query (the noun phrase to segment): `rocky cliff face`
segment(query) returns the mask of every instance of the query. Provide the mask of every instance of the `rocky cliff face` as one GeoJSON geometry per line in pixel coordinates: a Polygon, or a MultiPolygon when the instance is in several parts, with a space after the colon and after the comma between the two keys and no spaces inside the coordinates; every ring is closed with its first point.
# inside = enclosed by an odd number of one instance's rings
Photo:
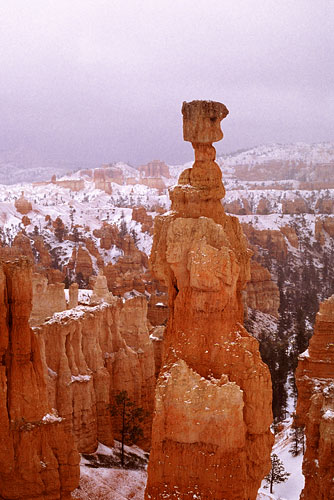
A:
{"type": "Polygon", "coordinates": [[[148,215],[144,207],[134,207],[132,211],[132,220],[139,221],[142,225],[142,231],[144,232],[148,232],[153,235],[153,219],[151,215],[148,215]]]}
{"type": "Polygon", "coordinates": [[[257,246],[266,249],[274,257],[280,262],[284,262],[286,259],[288,250],[286,241],[281,231],[268,229],[264,230],[259,230],[254,228],[251,224],[247,223],[243,223],[242,228],[250,244],[251,249],[257,254],[257,246]]]}
{"type": "Polygon", "coordinates": [[[321,304],[316,319],[314,334],[310,341],[308,350],[300,356],[296,376],[298,392],[297,414],[301,425],[305,425],[306,443],[306,451],[303,463],[303,473],[305,477],[305,486],[300,498],[304,500],[325,500],[334,498],[334,486],[333,482],[334,470],[334,457],[333,453],[334,443],[334,296],[321,304]]]}
{"type": "Polygon", "coordinates": [[[0,317],[1,327],[0,354],[2,361],[0,368],[1,389],[0,398],[0,498],[25,500],[70,499],[70,492],[76,488],[79,478],[79,458],[67,421],[59,417],[48,401],[46,382],[43,371],[43,364],[39,344],[28,323],[31,309],[32,294],[31,277],[31,265],[27,259],[23,258],[0,264],[0,317]]]}
{"type": "Polygon", "coordinates": [[[62,311],[66,310],[66,302],[64,292],[64,283],[49,284],[46,277],[35,272],[32,277],[32,286],[33,290],[32,301],[32,308],[30,318],[30,324],[34,326],[44,321],[48,316],[52,316],[56,312],[62,311]]]}
{"type": "Polygon", "coordinates": [[[142,296],[127,300],[124,304],[121,299],[108,295],[108,301],[96,306],[80,306],[70,310],[55,314],[47,321],[35,329],[43,354],[49,399],[53,407],[57,408],[59,415],[70,423],[79,451],[88,453],[96,451],[98,441],[112,446],[114,436],[119,437],[118,423],[111,420],[110,407],[114,401],[114,397],[119,391],[126,390],[131,400],[138,406],[144,408],[148,415],[144,422],[144,437],[140,444],[145,448],[149,448],[153,409],[155,374],[154,352],[147,328],[147,300],[142,296]]]}
{"type": "Polygon", "coordinates": [[[175,498],[180,499],[255,499],[261,480],[270,468],[270,452],[273,439],[269,429],[272,418],[271,409],[271,383],[268,369],[261,360],[257,341],[243,328],[243,310],[241,293],[249,277],[249,255],[241,228],[236,218],[226,216],[220,200],[225,195],[220,170],[215,161],[215,150],[210,143],[222,139],[219,123],[229,113],[223,104],[210,102],[195,101],[183,105],[184,139],[191,141],[195,150],[195,164],[181,174],[178,185],[171,191],[172,210],[169,214],[156,218],[151,263],[154,274],[168,286],[170,316],[164,343],[165,355],[156,390],[156,409],[152,433],[152,446],[145,499],[175,498]]]}
{"type": "Polygon", "coordinates": [[[278,318],[278,310],[280,302],[279,291],[278,287],[273,281],[269,271],[255,261],[251,261],[251,278],[246,287],[246,296],[247,306],[251,308],[271,315],[278,318]]]}
{"type": "Polygon", "coordinates": [[[163,176],[164,177],[169,178],[170,176],[169,167],[163,162],[158,160],[154,160],[145,165],[138,167],[141,177],[153,177],[158,178],[163,176]]]}

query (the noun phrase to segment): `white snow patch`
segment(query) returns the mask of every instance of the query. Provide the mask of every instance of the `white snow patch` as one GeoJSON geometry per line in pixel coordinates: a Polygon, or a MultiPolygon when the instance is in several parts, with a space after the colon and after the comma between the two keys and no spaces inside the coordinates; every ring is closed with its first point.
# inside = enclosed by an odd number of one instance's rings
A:
{"type": "Polygon", "coordinates": [[[57,411],[56,409],[52,408],[52,413],[47,413],[47,414],[43,416],[42,420],[44,424],[51,423],[60,422],[63,420],[62,418],[58,416],[57,411]]]}

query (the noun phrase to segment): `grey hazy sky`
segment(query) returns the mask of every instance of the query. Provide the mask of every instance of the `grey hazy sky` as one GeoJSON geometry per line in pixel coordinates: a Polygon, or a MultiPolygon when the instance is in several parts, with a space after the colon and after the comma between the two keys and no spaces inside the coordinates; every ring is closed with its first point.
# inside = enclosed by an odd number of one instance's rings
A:
{"type": "Polygon", "coordinates": [[[226,104],[231,113],[223,122],[224,140],[216,145],[218,152],[226,152],[262,143],[303,141],[310,142],[333,140],[334,90],[334,0],[6,0],[0,0],[0,149],[26,148],[53,157],[85,160],[96,163],[123,159],[137,165],[158,157],[172,164],[192,159],[192,147],[182,141],[181,105],[183,100],[204,99],[218,100],[226,104]]]}

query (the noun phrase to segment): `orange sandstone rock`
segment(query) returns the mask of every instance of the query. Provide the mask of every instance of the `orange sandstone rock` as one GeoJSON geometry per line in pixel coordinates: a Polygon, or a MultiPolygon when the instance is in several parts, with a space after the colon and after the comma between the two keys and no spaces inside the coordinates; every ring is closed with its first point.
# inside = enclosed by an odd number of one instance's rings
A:
{"type": "Polygon", "coordinates": [[[247,250],[246,241],[236,217],[226,216],[220,200],[224,193],[220,169],[214,161],[215,151],[211,143],[222,138],[219,122],[229,113],[223,104],[211,102],[194,101],[183,105],[184,125],[184,138],[192,142],[195,152],[195,165],[181,174],[178,185],[169,192],[172,202],[171,212],[155,219],[154,239],[150,262],[154,275],[168,287],[170,317],[167,326],[164,343],[165,354],[156,392],[156,408],[152,432],[152,445],[145,498],[156,500],[166,498],[189,500],[195,498],[217,500],[255,500],[262,478],[270,468],[270,454],[273,438],[269,427],[272,420],[270,375],[259,354],[258,343],[242,326],[243,318],[242,291],[250,277],[249,264],[250,254],[247,250]]]}
{"type": "Polygon", "coordinates": [[[68,267],[74,269],[77,275],[80,273],[85,280],[88,280],[92,276],[93,272],[93,266],[92,259],[88,251],[80,245],[78,248],[73,248],[72,255],[68,267]]]}
{"type": "Polygon", "coordinates": [[[32,309],[30,319],[30,323],[34,326],[44,321],[48,316],[52,316],[54,313],[66,310],[66,302],[64,292],[64,283],[48,284],[48,281],[46,277],[35,272],[32,277],[33,296],[32,301],[32,309]]]}
{"type": "Polygon", "coordinates": [[[20,254],[25,256],[29,258],[32,262],[34,262],[34,258],[31,246],[30,240],[23,232],[19,232],[15,237],[13,243],[13,247],[18,249],[20,254]]]}
{"type": "Polygon", "coordinates": [[[65,419],[73,433],[79,452],[90,453],[96,450],[98,441],[111,446],[114,436],[120,437],[118,423],[111,418],[110,407],[113,403],[115,394],[124,389],[137,406],[142,407],[148,413],[143,424],[144,436],[140,443],[145,449],[149,449],[154,396],[155,370],[153,344],[149,337],[147,322],[147,300],[142,296],[124,302],[119,298],[108,296],[108,303],[103,302],[96,306],[80,306],[73,309],[54,314],[51,318],[34,329],[43,354],[44,367],[50,404],[58,410],[58,414],[65,419]]]}
{"type": "Polygon", "coordinates": [[[156,178],[163,177],[170,178],[169,167],[163,162],[158,160],[154,160],[145,165],[138,167],[141,177],[151,177],[156,178]]]}
{"type": "Polygon", "coordinates": [[[142,225],[142,231],[144,232],[146,231],[152,234],[153,224],[153,220],[152,216],[148,215],[145,208],[143,207],[134,207],[132,211],[132,220],[139,221],[142,225]]]}
{"type": "Polygon", "coordinates": [[[26,215],[28,213],[32,210],[32,204],[24,197],[24,193],[22,190],[21,197],[16,200],[15,202],[15,206],[16,210],[22,214],[22,215],[26,215]]]}
{"type": "Polygon", "coordinates": [[[334,296],[322,303],[316,318],[314,334],[310,341],[308,350],[300,356],[296,373],[296,382],[298,390],[297,414],[301,425],[305,425],[306,445],[306,451],[303,462],[303,473],[305,477],[305,485],[300,498],[304,500],[325,500],[334,498],[334,456],[333,452],[334,444],[334,296]]]}
{"type": "Polygon", "coordinates": [[[79,457],[71,434],[65,421],[58,417],[50,405],[47,397],[46,382],[43,371],[43,364],[39,344],[28,323],[31,307],[32,294],[31,281],[31,264],[24,258],[0,265],[0,291],[1,329],[0,354],[2,361],[0,368],[1,391],[0,396],[0,498],[27,500],[70,499],[70,492],[76,488],[79,480],[79,457]]]}
{"type": "Polygon", "coordinates": [[[251,279],[247,284],[246,291],[247,297],[246,299],[248,307],[270,314],[275,317],[278,317],[278,310],[280,302],[279,291],[278,286],[272,280],[270,272],[258,263],[255,261],[251,261],[251,279]]]}
{"type": "Polygon", "coordinates": [[[271,256],[282,262],[285,262],[287,255],[287,244],[283,232],[276,230],[259,230],[254,228],[251,224],[247,223],[242,223],[242,228],[250,244],[251,249],[256,253],[256,247],[259,246],[268,250],[271,256]]]}

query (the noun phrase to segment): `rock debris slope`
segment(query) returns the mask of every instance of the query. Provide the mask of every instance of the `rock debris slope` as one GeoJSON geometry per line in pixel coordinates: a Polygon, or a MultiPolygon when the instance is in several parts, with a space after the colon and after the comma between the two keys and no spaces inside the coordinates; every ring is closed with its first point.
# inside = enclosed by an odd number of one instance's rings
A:
{"type": "Polygon", "coordinates": [[[237,218],[225,215],[220,199],[225,195],[221,171],[215,161],[215,150],[211,143],[223,138],[219,123],[229,112],[223,104],[209,101],[195,101],[183,104],[184,139],[191,142],[195,151],[195,164],[181,174],[178,185],[170,190],[171,211],[155,219],[154,240],[151,256],[151,266],[155,276],[168,286],[170,315],[165,338],[165,357],[157,384],[152,437],[152,445],[145,498],[156,500],[166,498],[182,499],[241,500],[254,500],[263,477],[270,470],[270,454],[273,438],[269,428],[272,420],[271,405],[271,383],[269,371],[260,358],[257,341],[247,333],[242,324],[243,319],[242,291],[250,277],[249,258],[245,239],[237,218]]]}
{"type": "Polygon", "coordinates": [[[296,380],[298,391],[297,415],[299,425],[305,425],[306,445],[306,451],[303,462],[303,473],[305,477],[305,486],[300,498],[304,500],[326,500],[334,498],[334,405],[334,296],[321,304],[316,319],[314,334],[310,341],[308,350],[300,356],[296,376],[296,380]]]}

